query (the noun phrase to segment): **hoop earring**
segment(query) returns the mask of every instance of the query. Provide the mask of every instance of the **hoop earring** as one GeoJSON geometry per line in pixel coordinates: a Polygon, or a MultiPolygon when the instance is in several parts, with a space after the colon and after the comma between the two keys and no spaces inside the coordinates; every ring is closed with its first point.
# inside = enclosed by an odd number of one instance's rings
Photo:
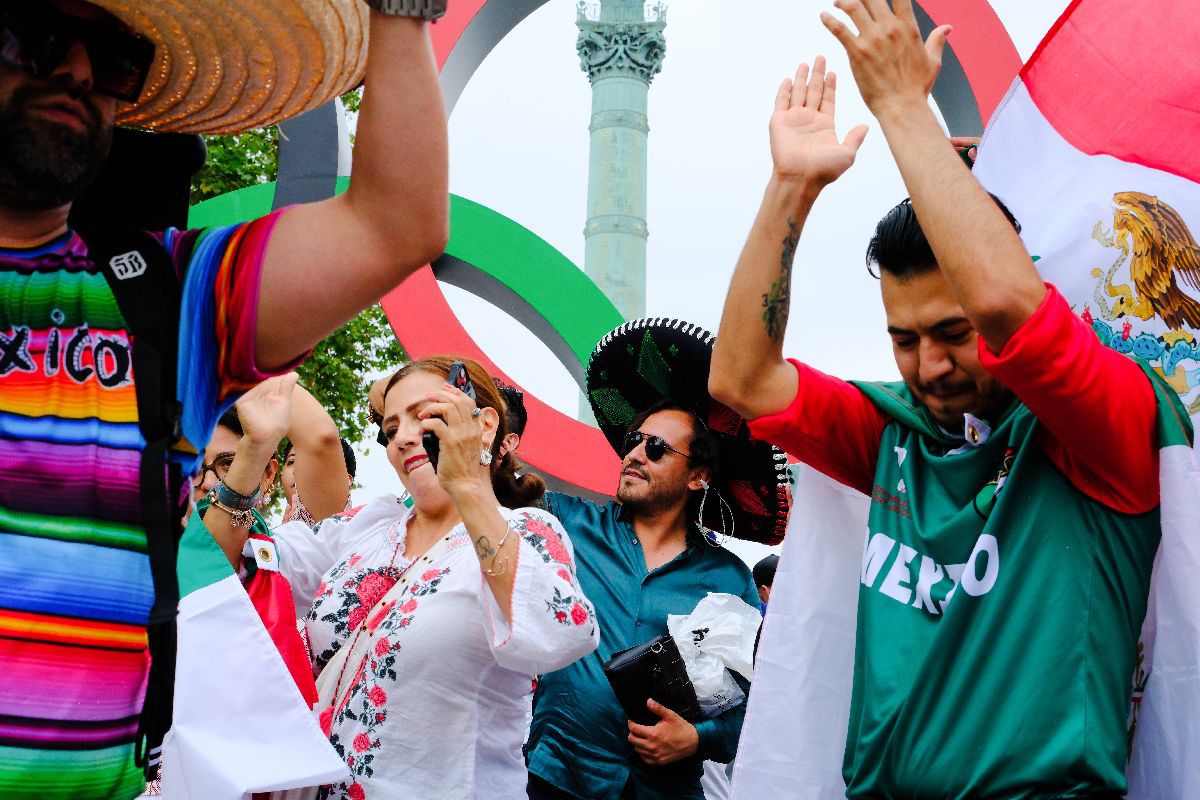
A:
{"type": "Polygon", "coordinates": [[[697,525],[705,542],[711,546],[722,547],[733,537],[736,523],[732,509],[719,492],[713,487],[712,491],[720,504],[719,508],[722,532],[707,528],[704,524],[704,510],[710,488],[708,482],[701,480],[703,492],[697,519],[697,525]]]}

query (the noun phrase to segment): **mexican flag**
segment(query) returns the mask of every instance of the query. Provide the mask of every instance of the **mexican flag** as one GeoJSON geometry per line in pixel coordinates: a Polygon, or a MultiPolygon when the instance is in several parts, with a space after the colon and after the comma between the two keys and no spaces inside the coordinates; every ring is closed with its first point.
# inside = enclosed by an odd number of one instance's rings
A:
{"type": "MultiPolygon", "coordinates": [[[[163,743],[162,778],[163,797],[181,800],[240,800],[247,795],[349,780],[348,770],[321,730],[309,700],[304,697],[284,657],[239,578],[196,512],[181,539],[178,564],[181,599],[179,608],[177,664],[172,727],[163,743]]],[[[260,572],[277,569],[278,555],[267,536],[255,536],[249,541],[260,572]]],[[[290,593],[276,597],[292,609],[290,593]]]]}
{"type": "MultiPolygon", "coordinates": [[[[1145,359],[1176,390],[1196,422],[1200,422],[1200,136],[1200,21],[1193,3],[1182,0],[1074,0],[1024,67],[990,122],[973,172],[1024,224],[1022,236],[1044,277],[1055,285],[1107,346],[1145,359]]],[[[787,797],[821,800],[845,797],[841,768],[850,702],[857,595],[869,499],[801,465],[787,535],[764,628],[734,775],[734,798],[787,797]]],[[[1200,794],[1200,470],[1184,429],[1165,425],[1160,455],[1162,541],[1156,559],[1137,675],[1131,676],[1132,750],[1127,772],[1132,800],[1192,800],[1200,794]]]]}

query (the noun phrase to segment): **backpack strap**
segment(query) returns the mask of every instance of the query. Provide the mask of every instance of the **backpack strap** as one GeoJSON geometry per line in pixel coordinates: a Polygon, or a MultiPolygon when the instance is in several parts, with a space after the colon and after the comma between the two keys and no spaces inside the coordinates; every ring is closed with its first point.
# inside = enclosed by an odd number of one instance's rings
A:
{"type": "Polygon", "coordinates": [[[160,241],[147,232],[89,231],[81,234],[95,263],[103,272],[132,338],[132,360],[140,431],[146,443],[141,458],[139,481],[142,522],[147,534],[147,548],[155,596],[148,623],[151,669],[139,725],[135,760],[151,780],[157,773],[162,740],[171,724],[176,646],[175,626],[179,596],[176,562],[181,525],[184,478],[180,466],[169,461],[169,450],[181,437],[181,408],[176,395],[176,384],[181,288],[170,256],[160,241]]]}

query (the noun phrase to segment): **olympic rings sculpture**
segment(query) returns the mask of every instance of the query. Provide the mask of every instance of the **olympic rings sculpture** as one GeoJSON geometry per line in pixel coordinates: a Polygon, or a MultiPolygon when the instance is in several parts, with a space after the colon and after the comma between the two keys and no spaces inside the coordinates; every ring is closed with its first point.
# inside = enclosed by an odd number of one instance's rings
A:
{"type": "MultiPolygon", "coordinates": [[[[626,320],[580,268],[540,237],[517,222],[468,199],[451,196],[451,238],[444,256],[410,277],[381,301],[394,332],[413,359],[437,353],[460,353],[478,360],[495,375],[512,382],[470,337],[448,304],[437,281],[455,284],[499,306],[541,338],[582,388],[585,361],[599,338],[626,320]]],[[[951,131],[958,135],[978,135],[1022,66],[1020,56],[988,0],[916,0],[917,18],[925,31],[952,19],[956,29],[944,55],[943,71],[932,93],[951,131]]],[[[557,411],[526,391],[529,422],[521,447],[522,458],[546,476],[551,486],[600,498],[612,494],[618,460],[598,430],[557,411]]],[[[502,39],[548,0],[455,0],[446,16],[430,28],[447,108],[451,112],[476,69],[502,39]]],[[[283,148],[280,155],[280,183],[248,187],[194,206],[189,223],[193,227],[234,224],[268,213],[288,187],[289,165],[300,159],[283,148]]],[[[337,179],[336,115],[331,114],[288,134],[293,154],[304,148],[309,165],[305,178],[324,177],[331,192],[344,190],[347,179],[337,179]],[[315,167],[310,164],[313,152],[323,153],[315,167]]]]}

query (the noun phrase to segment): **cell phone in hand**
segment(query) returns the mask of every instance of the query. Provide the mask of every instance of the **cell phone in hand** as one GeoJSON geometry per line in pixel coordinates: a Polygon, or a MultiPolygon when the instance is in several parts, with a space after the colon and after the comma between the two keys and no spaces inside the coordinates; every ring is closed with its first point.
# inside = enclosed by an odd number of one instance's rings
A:
{"type": "MultiPolygon", "coordinates": [[[[463,392],[472,400],[476,400],[476,394],[473,384],[470,379],[464,362],[458,361],[452,363],[447,377],[446,382],[463,392]]],[[[440,448],[440,443],[436,435],[431,431],[427,431],[422,434],[422,445],[435,472],[437,471],[438,459],[440,448]]]]}

